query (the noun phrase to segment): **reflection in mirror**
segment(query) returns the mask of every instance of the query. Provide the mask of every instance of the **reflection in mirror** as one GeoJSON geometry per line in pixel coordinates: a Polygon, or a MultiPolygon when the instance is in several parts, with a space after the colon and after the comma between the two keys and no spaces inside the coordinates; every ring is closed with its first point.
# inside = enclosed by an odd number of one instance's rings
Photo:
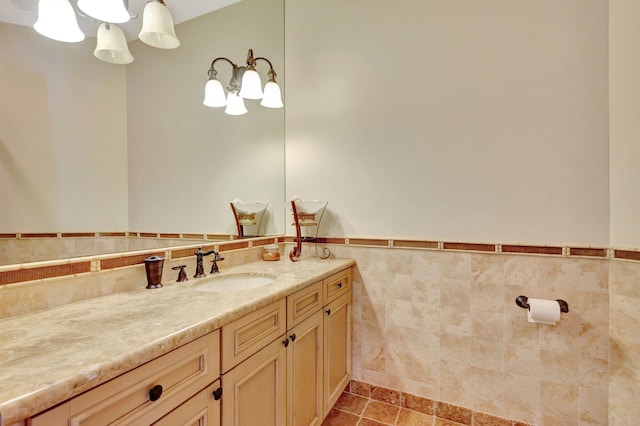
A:
{"type": "MultiPolygon", "coordinates": [[[[101,246],[106,251],[127,251],[146,248],[141,244],[152,244],[158,247],[193,244],[194,240],[231,239],[238,227],[228,205],[239,193],[246,200],[263,200],[271,206],[260,224],[260,235],[284,234],[284,109],[261,108],[259,100],[247,100],[247,115],[233,117],[202,105],[204,90],[212,57],[244,58],[249,47],[270,59],[278,73],[278,83],[284,88],[284,76],[283,0],[244,0],[175,26],[182,45],[174,50],[151,49],[138,40],[128,43],[135,61],[127,66],[104,63],[92,56],[96,40],[89,36],[83,42],[71,44],[55,42],[38,35],[31,27],[0,23],[0,55],[4,58],[0,67],[0,170],[0,196],[4,202],[0,214],[0,263],[21,263],[36,260],[94,254],[74,251],[74,246],[101,246]],[[29,248],[16,248],[26,234],[33,236],[29,248]],[[20,253],[9,262],[7,252],[20,253]],[[92,244],[90,235],[98,235],[92,244]]],[[[230,77],[222,68],[217,78],[228,82],[230,77]]],[[[259,69],[263,82],[269,80],[265,70],[259,69]]]]}
{"type": "Polygon", "coordinates": [[[268,203],[260,201],[248,202],[244,202],[240,199],[236,197],[230,204],[231,209],[234,216],[237,227],[238,234],[237,235],[239,239],[246,238],[256,237],[260,236],[260,229],[263,219],[267,213],[268,203]]]}

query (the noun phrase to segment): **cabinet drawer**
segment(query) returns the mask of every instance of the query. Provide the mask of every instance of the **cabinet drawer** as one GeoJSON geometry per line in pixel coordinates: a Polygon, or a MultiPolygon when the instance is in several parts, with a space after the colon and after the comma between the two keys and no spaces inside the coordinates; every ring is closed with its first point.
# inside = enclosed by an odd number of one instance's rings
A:
{"type": "Polygon", "coordinates": [[[287,297],[287,328],[290,329],[298,324],[322,308],[323,304],[323,294],[322,283],[318,282],[307,287],[287,297]]]}
{"type": "Polygon", "coordinates": [[[329,303],[344,294],[350,292],[351,288],[351,268],[349,268],[323,280],[324,296],[324,304],[329,303]]]}
{"type": "Polygon", "coordinates": [[[30,426],[41,426],[70,425],[76,426],[133,425],[148,425],[174,409],[184,401],[219,377],[219,362],[220,339],[219,331],[215,331],[109,381],[31,419],[30,426]],[[155,392],[158,397],[155,401],[151,401],[151,389],[159,390],[158,386],[162,386],[162,392],[155,392]]]}
{"type": "Polygon", "coordinates": [[[215,382],[192,397],[158,421],[152,424],[155,426],[178,426],[182,425],[187,426],[216,426],[220,424],[220,399],[214,398],[214,392],[220,388],[220,380],[215,382]]]}
{"type": "Polygon", "coordinates": [[[222,328],[222,371],[226,372],[286,332],[286,302],[284,298],[276,302],[244,316],[222,328]]]}

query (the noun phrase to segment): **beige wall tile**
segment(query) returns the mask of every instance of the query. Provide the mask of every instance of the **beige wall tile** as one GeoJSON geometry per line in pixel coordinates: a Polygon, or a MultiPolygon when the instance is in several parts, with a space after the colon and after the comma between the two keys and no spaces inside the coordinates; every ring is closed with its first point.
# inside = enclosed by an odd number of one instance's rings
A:
{"type": "Polygon", "coordinates": [[[505,373],[532,378],[540,378],[540,349],[521,345],[516,345],[506,344],[504,348],[504,369],[505,373]]]}
{"type": "Polygon", "coordinates": [[[640,287],[638,284],[640,281],[640,262],[634,262],[618,260],[612,260],[610,263],[610,280],[609,284],[611,289],[611,293],[616,295],[627,296],[636,298],[640,298],[640,287]]]}
{"type": "Polygon", "coordinates": [[[595,358],[581,357],[580,360],[579,372],[580,378],[579,385],[594,390],[605,391],[609,388],[608,384],[609,366],[608,360],[595,358]]]}
{"type": "Polygon", "coordinates": [[[608,421],[608,391],[600,391],[584,388],[580,388],[579,393],[579,400],[580,420],[588,424],[601,425],[606,425],[608,421]]]}
{"type": "Polygon", "coordinates": [[[503,349],[504,346],[502,341],[492,341],[474,338],[472,338],[471,345],[471,349],[470,366],[495,371],[503,372],[505,363],[503,349]]]}
{"type": "Polygon", "coordinates": [[[504,286],[504,271],[506,258],[505,256],[493,254],[470,254],[471,266],[471,281],[476,284],[494,286],[504,286]]]}
{"type": "Polygon", "coordinates": [[[540,402],[542,411],[557,417],[562,417],[570,419],[578,419],[578,394],[578,386],[561,384],[542,380],[540,383],[540,402]]]}
{"type": "Polygon", "coordinates": [[[540,350],[540,376],[543,381],[575,386],[579,386],[579,372],[580,358],[579,353],[575,351],[562,353],[550,351],[540,350]]]}

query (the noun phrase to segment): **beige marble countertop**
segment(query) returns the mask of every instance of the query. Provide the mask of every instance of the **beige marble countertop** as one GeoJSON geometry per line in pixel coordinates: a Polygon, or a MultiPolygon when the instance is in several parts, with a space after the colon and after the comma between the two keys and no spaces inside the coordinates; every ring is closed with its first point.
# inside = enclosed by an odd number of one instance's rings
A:
{"type": "Polygon", "coordinates": [[[165,271],[162,289],[145,290],[142,282],[140,291],[118,293],[74,303],[31,314],[0,320],[0,425],[7,426],[49,408],[218,328],[248,313],[354,264],[352,259],[304,259],[294,263],[284,259],[277,262],[254,262],[227,268],[221,267],[221,274],[179,283],[169,281],[165,278],[170,275],[165,271]],[[194,290],[196,286],[216,277],[233,273],[271,274],[277,277],[274,283],[256,289],[219,293],[206,293],[194,290]]]}

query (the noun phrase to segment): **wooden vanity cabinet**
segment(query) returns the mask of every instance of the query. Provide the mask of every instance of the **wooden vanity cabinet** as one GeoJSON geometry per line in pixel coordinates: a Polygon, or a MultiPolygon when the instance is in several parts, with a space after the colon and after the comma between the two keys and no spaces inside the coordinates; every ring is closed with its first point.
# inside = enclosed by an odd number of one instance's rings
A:
{"type": "Polygon", "coordinates": [[[287,426],[320,426],[324,418],[323,395],[323,364],[324,357],[323,316],[321,310],[317,310],[314,314],[288,331],[287,335],[290,342],[287,349],[287,426]]]}
{"type": "Polygon", "coordinates": [[[102,426],[106,425],[209,426],[319,426],[349,381],[351,370],[351,267],[246,315],[222,328],[191,342],[27,420],[27,426],[102,426]]]}
{"type": "Polygon", "coordinates": [[[342,295],[324,307],[324,393],[324,415],[327,415],[349,382],[351,374],[351,292],[342,295]]]}
{"type": "Polygon", "coordinates": [[[351,268],[304,288],[286,298],[287,332],[279,335],[266,346],[236,365],[232,362],[225,364],[225,360],[230,358],[241,340],[257,342],[258,336],[263,337],[273,330],[284,307],[271,305],[262,312],[248,315],[222,329],[223,374],[221,379],[223,391],[222,406],[222,426],[319,426],[349,381],[351,370],[351,268]],[[224,337],[234,335],[239,336],[238,330],[243,330],[246,339],[224,337]]]}
{"type": "Polygon", "coordinates": [[[220,342],[219,331],[214,331],[90,390],[28,420],[27,424],[33,426],[67,426],[142,425],[147,426],[158,421],[166,423],[163,418],[177,408],[185,419],[185,414],[195,404],[200,407],[196,411],[212,420],[207,425],[219,425],[219,415],[215,417],[216,407],[220,404],[213,395],[220,372],[220,342]]]}

